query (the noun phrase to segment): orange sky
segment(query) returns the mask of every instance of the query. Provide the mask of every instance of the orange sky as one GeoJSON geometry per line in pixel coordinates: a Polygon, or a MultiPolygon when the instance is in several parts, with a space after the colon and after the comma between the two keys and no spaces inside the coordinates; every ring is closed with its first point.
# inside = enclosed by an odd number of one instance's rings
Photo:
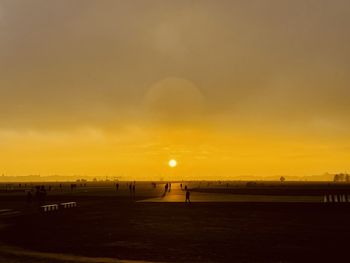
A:
{"type": "Polygon", "coordinates": [[[34,0],[30,1],[0,0],[0,174],[13,175],[39,174],[44,175],[60,174],[64,175],[119,176],[126,180],[134,179],[155,180],[162,178],[185,179],[236,179],[249,174],[263,179],[272,176],[305,176],[348,171],[350,156],[350,90],[349,63],[350,55],[348,30],[350,23],[349,1],[272,1],[169,1],[165,0],[135,1],[56,1],[34,0]],[[166,164],[171,157],[179,161],[177,169],[170,169],[166,164]]]}

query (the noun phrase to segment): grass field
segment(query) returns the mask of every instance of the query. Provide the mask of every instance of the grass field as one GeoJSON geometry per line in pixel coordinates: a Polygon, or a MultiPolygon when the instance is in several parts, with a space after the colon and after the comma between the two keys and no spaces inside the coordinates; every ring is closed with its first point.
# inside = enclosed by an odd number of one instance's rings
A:
{"type": "Polygon", "coordinates": [[[190,205],[180,202],[135,202],[161,195],[163,188],[161,184],[155,189],[147,183],[137,185],[136,197],[131,196],[125,184],[116,192],[113,186],[92,186],[71,191],[66,189],[48,194],[46,203],[57,203],[67,201],[77,201],[78,208],[46,213],[39,213],[37,203],[26,204],[24,194],[16,193],[1,194],[0,209],[10,208],[21,213],[0,217],[0,262],[112,262],[117,259],[126,260],[162,262],[312,262],[333,261],[347,255],[348,241],[350,234],[350,206],[346,203],[329,204],[325,203],[279,203],[267,202],[259,203],[243,202],[195,202],[190,205]]]}

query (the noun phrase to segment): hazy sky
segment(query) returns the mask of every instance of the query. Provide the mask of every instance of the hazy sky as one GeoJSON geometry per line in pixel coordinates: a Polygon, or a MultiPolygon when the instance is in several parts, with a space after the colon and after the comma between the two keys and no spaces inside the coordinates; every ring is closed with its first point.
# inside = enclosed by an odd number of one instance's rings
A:
{"type": "Polygon", "coordinates": [[[185,1],[155,0],[94,1],[88,0],[0,0],[0,173],[15,175],[36,174],[56,174],[117,175],[127,179],[189,178],[236,178],[242,175],[266,176],[271,175],[309,175],[327,172],[342,172],[350,169],[350,2],[339,0],[328,1],[318,0],[185,1]],[[171,157],[179,160],[179,168],[169,169],[166,164],[171,157]]]}

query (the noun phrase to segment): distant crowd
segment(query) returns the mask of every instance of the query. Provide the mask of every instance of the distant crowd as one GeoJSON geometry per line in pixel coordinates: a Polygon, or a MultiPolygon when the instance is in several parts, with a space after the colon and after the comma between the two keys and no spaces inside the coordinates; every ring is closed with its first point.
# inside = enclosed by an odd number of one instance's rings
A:
{"type": "MultiPolygon", "coordinates": [[[[61,182],[59,185],[55,185],[54,189],[51,185],[37,185],[33,187],[29,190],[25,190],[26,194],[27,203],[31,204],[31,203],[35,202],[39,204],[44,204],[47,198],[47,194],[53,190],[60,192],[67,191],[67,187],[71,191],[75,191],[79,187],[87,187],[86,183],[80,184],[73,183],[67,186],[67,184],[63,185],[61,182]]],[[[126,183],[126,187],[128,188],[131,198],[134,199],[136,198],[136,181],[126,183]]],[[[181,190],[185,192],[185,202],[191,204],[190,197],[190,192],[187,186],[180,183],[181,190]]],[[[164,192],[162,197],[164,197],[171,192],[172,188],[172,184],[173,183],[169,182],[164,184],[164,192]]],[[[120,183],[115,181],[114,186],[117,193],[120,188],[120,183]]],[[[151,184],[153,188],[158,187],[156,183],[152,182],[151,184]]],[[[23,186],[19,183],[18,187],[20,188],[23,186]]],[[[22,185],[26,188],[27,188],[27,185],[22,185]]]]}

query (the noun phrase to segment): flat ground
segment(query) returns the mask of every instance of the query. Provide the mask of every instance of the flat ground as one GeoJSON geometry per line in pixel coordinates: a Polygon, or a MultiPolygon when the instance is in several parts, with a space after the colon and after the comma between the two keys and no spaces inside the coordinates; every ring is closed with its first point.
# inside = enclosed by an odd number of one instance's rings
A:
{"type": "MultiPolygon", "coordinates": [[[[74,193],[65,188],[62,192],[54,189],[48,196],[46,203],[55,203],[67,201],[77,201],[79,208],[47,213],[40,213],[36,203],[26,204],[24,194],[16,193],[8,193],[0,195],[0,210],[6,211],[0,217],[0,262],[114,262],[118,259],[126,261],[179,262],[310,262],[333,261],[347,255],[348,243],[350,236],[350,207],[347,203],[269,202],[194,202],[190,205],[180,202],[147,202],[162,195],[163,185],[153,189],[149,184],[137,185],[136,196],[131,196],[126,186],[122,185],[118,192],[111,186],[78,188],[74,193]],[[12,209],[12,213],[7,211],[3,209],[12,209]]],[[[182,196],[175,183],[167,198],[172,198],[170,194],[182,196]]],[[[196,200],[196,192],[191,196],[196,200]]]]}

